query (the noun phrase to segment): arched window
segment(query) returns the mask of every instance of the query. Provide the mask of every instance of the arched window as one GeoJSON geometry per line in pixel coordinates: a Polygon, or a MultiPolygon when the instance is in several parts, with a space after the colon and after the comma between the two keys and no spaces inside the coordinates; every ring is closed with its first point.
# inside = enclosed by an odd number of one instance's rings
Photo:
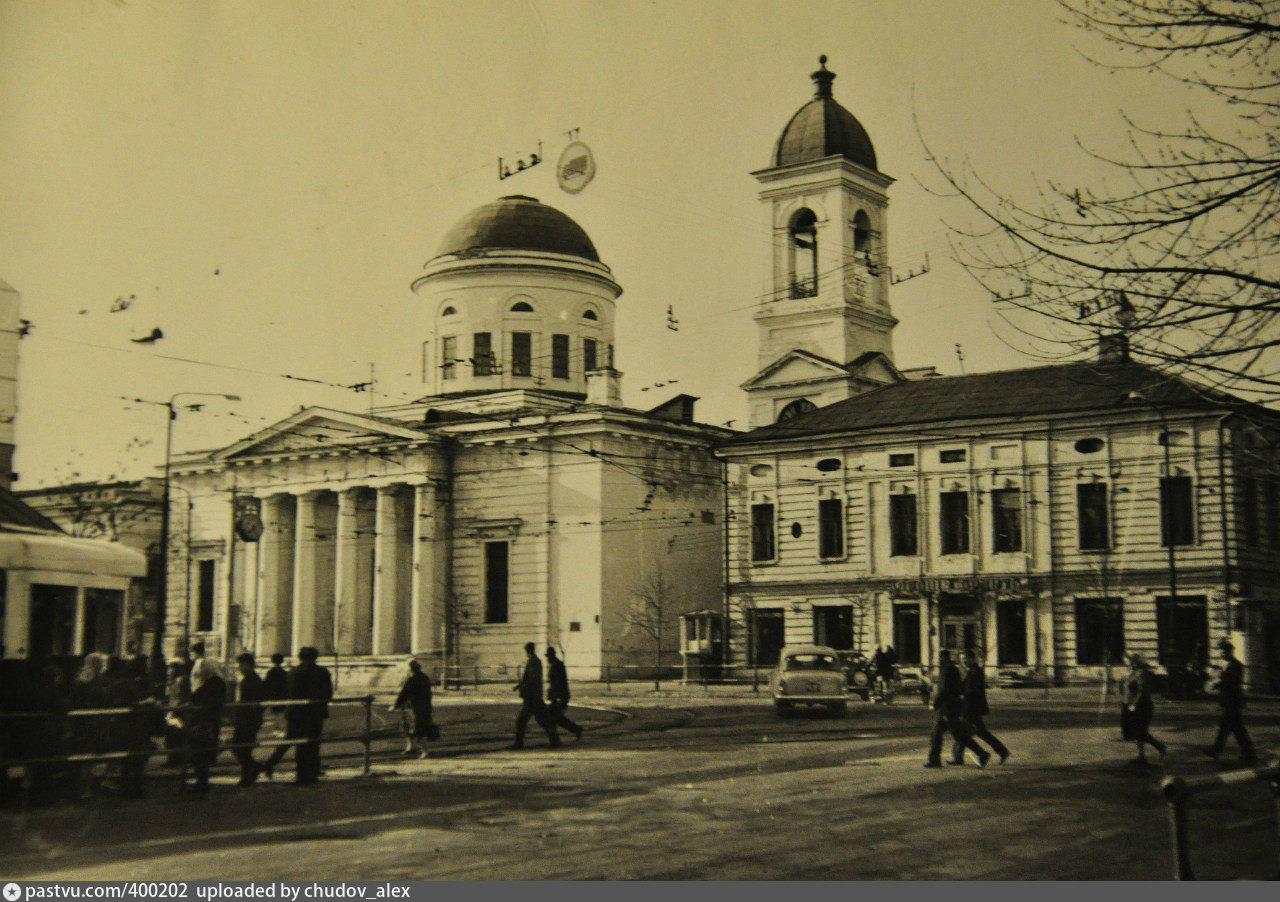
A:
{"type": "Polygon", "coordinates": [[[806,208],[798,211],[792,216],[789,227],[790,243],[790,294],[792,298],[812,297],[817,295],[817,244],[816,215],[810,210],[806,208]]]}
{"type": "Polygon", "coordinates": [[[528,302],[520,301],[512,305],[509,312],[518,313],[533,313],[534,309],[528,302]]]}
{"type": "Polygon", "coordinates": [[[816,405],[807,399],[801,398],[793,401],[784,406],[777,417],[777,421],[781,422],[816,409],[816,405]]]}
{"type": "Polygon", "coordinates": [[[455,315],[457,311],[453,306],[446,306],[441,312],[440,316],[445,317],[455,315]]]}
{"type": "Polygon", "coordinates": [[[853,218],[853,245],[855,253],[861,255],[870,255],[872,251],[872,241],[871,222],[865,211],[859,209],[853,218]]]}
{"type": "Polygon", "coordinates": [[[583,313],[582,317],[584,320],[593,321],[598,321],[598,316],[596,312],[592,309],[588,309],[583,313]]]}

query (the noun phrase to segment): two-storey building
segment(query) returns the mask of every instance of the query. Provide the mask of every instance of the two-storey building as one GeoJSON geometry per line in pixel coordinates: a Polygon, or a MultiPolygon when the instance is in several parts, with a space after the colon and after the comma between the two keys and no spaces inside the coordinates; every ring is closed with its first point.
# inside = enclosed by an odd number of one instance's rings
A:
{"type": "Polygon", "coordinates": [[[1280,420],[1273,412],[1129,361],[1124,336],[1107,336],[1098,360],[951,378],[894,366],[886,257],[888,185],[866,131],[832,96],[833,74],[823,65],[812,77],[818,90],[784,127],[769,168],[756,173],[774,234],[772,265],[774,291],[756,306],[761,370],[746,383],[753,430],[722,444],[719,454],[730,465],[726,563],[731,661],[770,666],[783,643],[820,643],[843,649],[893,645],[904,663],[930,667],[940,648],[976,648],[989,666],[1059,679],[1096,677],[1134,650],[1164,665],[1206,661],[1219,638],[1234,638],[1255,684],[1280,676],[1280,475],[1274,448],[1280,420]]]}

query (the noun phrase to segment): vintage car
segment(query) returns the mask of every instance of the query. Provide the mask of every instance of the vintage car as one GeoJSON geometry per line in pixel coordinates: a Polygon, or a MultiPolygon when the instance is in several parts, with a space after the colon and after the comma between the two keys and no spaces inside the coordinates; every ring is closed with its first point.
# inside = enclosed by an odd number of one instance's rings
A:
{"type": "Polygon", "coordinates": [[[823,705],[836,713],[846,708],[846,674],[834,650],[827,646],[786,646],[780,653],[778,663],[770,678],[770,687],[777,713],[785,713],[797,705],[823,705]]]}

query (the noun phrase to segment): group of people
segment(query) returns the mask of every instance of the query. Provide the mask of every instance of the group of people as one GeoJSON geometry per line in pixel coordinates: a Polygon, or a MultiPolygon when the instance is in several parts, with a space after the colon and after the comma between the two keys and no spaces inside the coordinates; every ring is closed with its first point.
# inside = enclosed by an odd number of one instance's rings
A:
{"type": "Polygon", "coordinates": [[[953,740],[952,753],[948,763],[957,766],[963,765],[966,748],[974,754],[980,767],[985,767],[993,752],[1003,764],[1010,757],[1010,750],[985,726],[985,717],[990,713],[987,701],[985,675],[974,650],[968,648],[964,653],[965,670],[963,676],[946,648],[939,651],[939,670],[931,701],[935,715],[926,768],[943,767],[941,756],[945,737],[949,733],[953,740]],[[975,740],[979,738],[990,746],[991,751],[982,748],[975,740]]]}
{"type": "Polygon", "coordinates": [[[122,797],[138,797],[144,794],[146,767],[160,740],[169,764],[194,778],[182,790],[195,796],[208,792],[210,771],[220,752],[224,714],[230,711],[231,749],[241,768],[240,785],[249,785],[264,773],[268,776],[290,748],[296,748],[297,782],[315,783],[320,773],[319,739],[333,687],[327,670],[317,665],[315,648],[300,648],[297,666],[286,671],[283,654],[275,654],[265,678],[258,675],[254,656],[248,652],[237,657],[238,680],[230,688],[218,662],[206,657],[204,642],[194,642],[187,657],[157,670],[141,655],[126,659],[96,652],[85,655],[73,677],[66,679],[56,662],[15,662],[4,682],[5,739],[0,745],[0,760],[24,761],[28,798],[37,800],[65,794],[85,798],[103,783],[113,783],[122,797]],[[268,711],[284,721],[285,737],[264,762],[252,756],[268,711]]]}
{"type": "Polygon", "coordinates": [[[546,701],[543,700],[543,669],[533,641],[525,645],[526,659],[519,681],[514,685],[514,691],[519,693],[522,704],[515,723],[515,737],[510,749],[523,749],[526,729],[530,718],[534,719],[547,735],[550,747],[557,748],[562,745],[559,735],[559,727],[567,730],[580,740],[584,730],[567,717],[565,713],[571,698],[566,668],[552,646],[546,648],[547,666],[546,701]]]}
{"type": "MultiPolygon", "coordinates": [[[[1146,745],[1152,746],[1163,761],[1168,747],[1150,733],[1150,726],[1154,717],[1153,676],[1150,666],[1141,655],[1134,653],[1129,658],[1130,668],[1122,683],[1121,704],[1121,728],[1123,738],[1137,744],[1137,763],[1147,764],[1146,745]]],[[[1243,664],[1235,657],[1233,644],[1224,638],[1218,647],[1225,665],[1215,686],[1221,711],[1218,730],[1214,743],[1204,753],[1216,760],[1223,750],[1228,736],[1234,736],[1240,751],[1240,763],[1249,764],[1257,761],[1256,752],[1243,721],[1244,699],[1243,679],[1244,673],[1243,664]]]]}

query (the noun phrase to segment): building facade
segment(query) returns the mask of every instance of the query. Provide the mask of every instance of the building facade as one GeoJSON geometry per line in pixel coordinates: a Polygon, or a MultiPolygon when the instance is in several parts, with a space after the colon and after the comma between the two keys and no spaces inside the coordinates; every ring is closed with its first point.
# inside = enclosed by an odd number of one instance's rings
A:
{"type": "Polygon", "coordinates": [[[785,126],[770,168],[757,173],[776,237],[771,264],[775,291],[757,310],[761,371],[746,384],[754,429],[720,446],[731,475],[726,557],[730,653],[735,664],[771,665],[783,644],[817,643],[867,652],[892,644],[904,664],[931,667],[941,648],[976,649],[987,665],[1015,678],[1096,679],[1135,651],[1166,667],[1206,662],[1219,639],[1233,638],[1255,687],[1280,679],[1280,483],[1275,452],[1275,413],[1129,361],[1123,336],[1111,337],[1099,360],[955,378],[894,368],[886,243],[887,186],[866,132],[833,98],[826,65],[813,74],[818,94],[785,126]]]}
{"type": "MultiPolygon", "coordinates": [[[[653,661],[653,608],[644,600],[658,596],[664,660],[675,659],[679,614],[715,603],[721,592],[722,467],[710,447],[730,433],[693,421],[694,398],[682,395],[644,412],[622,406],[613,335],[614,305],[621,291],[584,231],[565,215],[528,197],[513,196],[482,206],[453,227],[412,288],[420,299],[423,397],[369,414],[310,408],[225,448],[175,460],[172,479],[194,499],[190,530],[191,566],[185,573],[170,555],[167,639],[171,650],[197,636],[223,657],[248,649],[262,655],[312,644],[339,664],[399,679],[406,654],[491,675],[522,661],[525,641],[560,646],[576,676],[653,661]]],[[[176,548],[185,540],[176,510],[171,520],[176,548]]]]}

